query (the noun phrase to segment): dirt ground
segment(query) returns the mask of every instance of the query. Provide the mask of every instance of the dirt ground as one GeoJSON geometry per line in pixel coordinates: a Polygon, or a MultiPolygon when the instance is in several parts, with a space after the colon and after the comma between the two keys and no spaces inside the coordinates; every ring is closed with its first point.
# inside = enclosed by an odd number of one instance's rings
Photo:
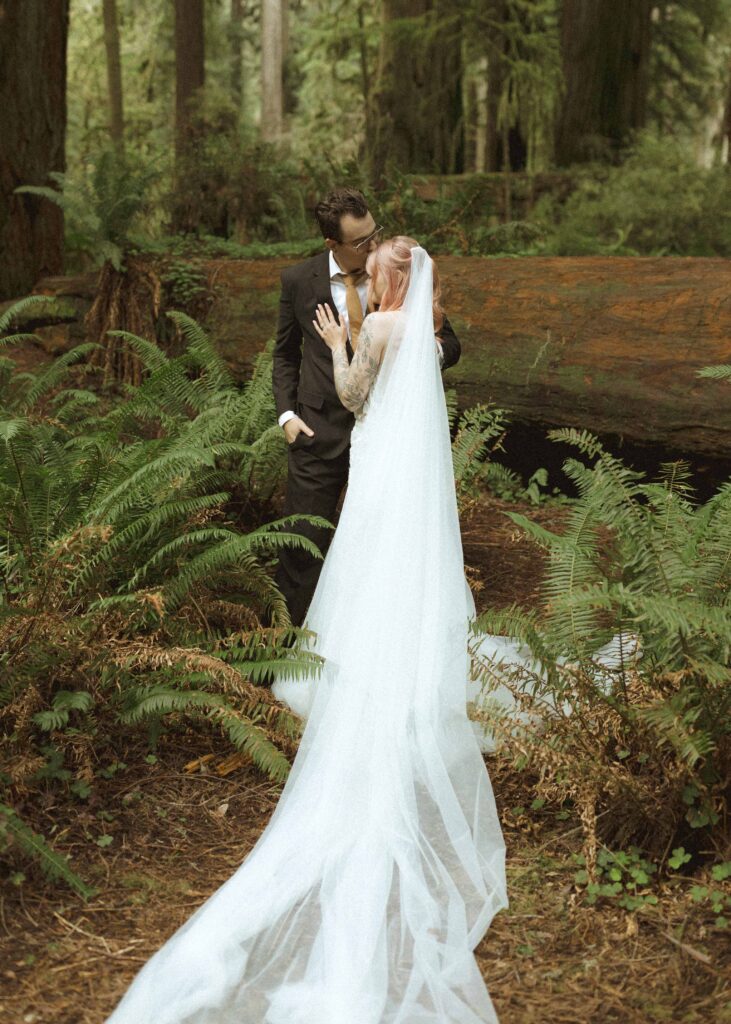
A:
{"type": "MultiPolygon", "coordinates": [[[[95,783],[91,798],[77,808],[50,798],[37,824],[99,893],[86,904],[62,885],[51,886],[32,874],[22,886],[6,886],[0,898],[0,1024],[101,1024],[143,963],[239,865],[268,822],[281,790],[246,763],[225,777],[215,770],[231,752],[202,728],[172,730],[161,738],[154,763],[146,760],[147,750],[139,733],[117,739],[117,759],[95,783]]],[[[531,809],[530,779],[515,773],[497,756],[486,756],[507,843],[510,908],[498,916],[475,952],[502,1024],[641,1024],[658,1021],[712,1024],[731,1021],[731,952],[728,936],[713,927],[679,889],[669,886],[653,911],[631,914],[615,907],[588,907],[573,883],[574,855],[580,848],[580,825],[568,810],[531,809]]],[[[477,605],[536,602],[540,555],[503,514],[506,503],[485,499],[464,520],[464,558],[473,579],[482,582],[477,605]]],[[[561,520],[561,509],[545,507],[527,511],[548,527],[561,520]]]]}
{"type": "MultiPolygon", "coordinates": [[[[280,790],[246,766],[227,778],[183,769],[190,752],[207,750],[202,735],[178,735],[163,744],[156,765],[144,765],[142,748],[129,751],[129,763],[139,766],[120,773],[105,788],[102,800],[108,819],[102,823],[92,807],[63,824],[55,840],[102,892],[87,904],[65,891],[30,887],[3,895],[1,910],[3,976],[0,1019],[5,1024],[101,1024],[139,967],[237,867],[266,825],[280,790]],[[93,841],[102,832],[113,836],[113,842],[102,850],[93,841]]],[[[729,954],[695,922],[689,929],[690,906],[669,896],[651,916],[583,906],[574,890],[571,854],[577,849],[578,823],[524,808],[530,793],[494,759],[487,759],[507,841],[510,908],[498,915],[475,952],[503,1024],[610,1024],[644,1024],[651,1021],[713,1022],[729,1021],[729,954]]]]}

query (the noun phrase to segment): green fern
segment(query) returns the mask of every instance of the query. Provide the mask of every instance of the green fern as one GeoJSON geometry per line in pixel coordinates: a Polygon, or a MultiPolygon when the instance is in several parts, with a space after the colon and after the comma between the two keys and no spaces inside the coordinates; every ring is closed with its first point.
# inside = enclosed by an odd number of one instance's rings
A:
{"type": "Polygon", "coordinates": [[[129,231],[136,217],[144,211],[152,184],[158,175],[158,170],[143,161],[131,161],[121,156],[117,149],[111,147],[94,154],[89,162],[91,172],[85,172],[82,178],[72,177],[60,171],[49,172],[48,176],[54,187],[43,185],[28,185],[16,187],[15,192],[41,196],[59,206],[64,212],[67,236],[71,238],[75,247],[93,256],[99,265],[108,258],[117,269],[121,269],[129,231]]]}
{"type": "MultiPolygon", "coordinates": [[[[281,782],[286,779],[289,769],[289,762],[260,726],[237,710],[223,694],[201,690],[182,688],[162,683],[146,687],[142,686],[135,687],[128,691],[125,698],[125,707],[118,717],[120,721],[127,724],[136,724],[152,718],[184,713],[201,714],[209,720],[220,724],[236,748],[242,752],[250,755],[256,766],[274,781],[281,782]]],[[[187,673],[185,682],[206,681],[204,675],[187,673]]]]}
{"type": "Polygon", "coordinates": [[[461,502],[477,492],[483,483],[490,464],[489,459],[492,454],[501,447],[501,442],[506,426],[506,416],[503,410],[487,404],[481,404],[468,409],[458,420],[456,435],[452,444],[453,466],[458,499],[461,502]]]}
{"type": "Polygon", "coordinates": [[[274,781],[279,782],[285,781],[289,773],[290,767],[289,761],[275,745],[269,740],[264,732],[231,707],[219,706],[211,709],[209,713],[210,718],[219,722],[235,747],[243,753],[249,754],[256,765],[274,781]]]}
{"type": "Polygon", "coordinates": [[[453,388],[450,388],[445,391],[445,399],[450,430],[455,428],[457,424],[459,413],[457,390],[453,388]]]}
{"type": "Polygon", "coordinates": [[[67,859],[56,852],[45,839],[30,828],[11,806],[0,803],[0,840],[6,847],[10,841],[28,857],[38,863],[45,875],[53,881],[63,881],[87,900],[96,894],[69,865],[67,859]]]}
{"type": "Polygon", "coordinates": [[[170,311],[167,315],[174,321],[187,340],[187,346],[186,353],[188,361],[197,366],[203,373],[203,379],[206,383],[210,391],[218,392],[227,389],[231,389],[234,383],[232,375],[225,362],[210,342],[205,332],[195,320],[181,311],[170,311]]]}
{"type": "Polygon", "coordinates": [[[731,365],[711,365],[703,368],[697,372],[697,377],[723,380],[731,380],[731,365]]]}
{"type": "Polygon", "coordinates": [[[53,297],[38,295],[31,295],[23,298],[14,303],[0,314],[0,348],[28,341],[39,341],[38,337],[32,333],[23,332],[6,335],[14,321],[20,318],[37,306],[47,309],[54,306],[56,301],[53,297]]]}
{"type": "MultiPolygon", "coordinates": [[[[180,356],[168,357],[143,339],[125,333],[125,340],[141,355],[146,374],[140,386],[125,386],[123,400],[110,403],[67,381],[90,348],[81,345],[39,373],[16,373],[10,359],[0,365],[0,610],[3,636],[0,693],[13,752],[46,759],[34,783],[69,787],[72,776],[62,765],[64,747],[96,733],[101,719],[106,729],[190,718],[217,722],[233,745],[250,754],[258,768],[279,782],[285,777],[287,758],[278,745],[297,738],[300,721],[255,685],[273,674],[303,675],[318,669],[317,662],[283,644],[280,633],[257,629],[258,615],[288,628],[290,615],[271,573],[279,550],[292,545],[319,556],[317,546],[295,530],[297,517],[287,517],[252,528],[236,520],[243,503],[248,515],[278,487],[286,467],[286,452],[271,393],[271,343],[257,360],[252,380],[239,389],[200,327],[182,314],[173,317],[188,343],[180,356]],[[153,634],[165,650],[154,666],[115,653],[146,649],[153,634]],[[232,631],[241,642],[222,659],[220,646],[232,631]],[[79,679],[89,680],[89,693],[79,690],[79,679]],[[52,731],[54,752],[44,745],[52,731]]],[[[317,517],[303,517],[322,527],[331,525],[317,517]]],[[[29,852],[34,841],[25,833],[29,852]]]]}
{"type": "MultiPolygon", "coordinates": [[[[695,501],[686,463],[663,464],[658,479],[650,482],[609,453],[589,431],[552,430],[551,438],[575,446],[584,459],[566,459],[564,469],[579,491],[559,530],[550,530],[511,510],[504,513],[548,553],[540,608],[530,616],[518,609],[486,613],[476,624],[477,632],[510,633],[534,652],[539,671],[516,673],[525,699],[547,712],[549,721],[541,735],[520,731],[519,744],[528,742],[551,783],[571,799],[599,799],[607,816],[603,828],[650,843],[668,843],[684,820],[709,822],[724,808],[723,781],[731,750],[731,483],[726,484],[704,505],[695,501]],[[621,644],[616,669],[604,669],[594,655],[611,637],[639,638],[640,661],[632,644],[621,644]],[[679,778],[690,785],[703,814],[683,802],[679,778]],[[664,792],[663,829],[653,836],[658,792],[664,792]],[[617,745],[624,748],[622,765],[617,760],[617,745]],[[561,709],[566,702],[573,710],[567,718],[561,709]]],[[[492,680],[490,665],[477,666],[478,679],[492,680]]]]}

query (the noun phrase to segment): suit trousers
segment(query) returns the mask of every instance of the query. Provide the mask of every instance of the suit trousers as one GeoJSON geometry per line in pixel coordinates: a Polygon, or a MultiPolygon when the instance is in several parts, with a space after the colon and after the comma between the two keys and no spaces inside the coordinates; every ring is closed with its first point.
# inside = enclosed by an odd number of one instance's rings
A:
{"type": "MultiPolygon", "coordinates": [[[[283,515],[308,514],[321,516],[334,524],[337,505],[348,478],[350,446],[334,458],[322,459],[297,438],[288,452],[288,472],[283,515]]],[[[294,625],[301,626],[315,591],[322,566],[321,560],[300,549],[288,548],[280,551],[276,582],[284,596],[294,625]]],[[[333,530],[317,527],[305,522],[293,525],[290,529],[312,540],[325,555],[332,539],[333,530]]]]}

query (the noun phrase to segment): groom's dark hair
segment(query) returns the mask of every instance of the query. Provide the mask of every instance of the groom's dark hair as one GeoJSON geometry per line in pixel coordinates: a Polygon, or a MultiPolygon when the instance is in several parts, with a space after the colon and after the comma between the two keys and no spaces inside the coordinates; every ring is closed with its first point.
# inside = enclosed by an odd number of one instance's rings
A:
{"type": "Polygon", "coordinates": [[[330,238],[342,242],[340,221],[343,215],[348,214],[361,218],[368,214],[368,206],[364,194],[357,189],[350,187],[342,187],[332,191],[318,203],[315,212],[320,229],[324,238],[330,238]]]}

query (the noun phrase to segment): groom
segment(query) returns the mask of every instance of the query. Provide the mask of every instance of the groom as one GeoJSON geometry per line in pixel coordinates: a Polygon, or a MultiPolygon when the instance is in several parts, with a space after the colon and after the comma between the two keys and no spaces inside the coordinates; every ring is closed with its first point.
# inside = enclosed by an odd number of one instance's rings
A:
{"type": "MultiPolygon", "coordinates": [[[[333,522],[337,504],[348,477],[350,434],[355,416],[341,404],[334,385],[331,351],[318,335],[313,324],[317,303],[328,304],[340,321],[348,327],[347,355],[352,360],[352,340],[357,339],[366,311],[368,277],[364,270],[367,257],[380,241],[382,228],[376,223],[361,192],[347,186],[331,192],[316,207],[316,217],[325,242],[325,252],[282,271],[278,325],[273,358],[273,389],[279,424],[283,428],[288,447],[288,475],[283,515],[314,514],[333,522]]],[[[293,624],[301,626],[315,589],[323,562],[304,552],[291,548],[281,550],[276,580],[287,602],[293,624]]],[[[445,316],[438,342],[443,369],[456,363],[460,356],[460,344],[445,316]]],[[[300,522],[295,531],[313,540],[324,556],[333,532],[300,522]]]]}

